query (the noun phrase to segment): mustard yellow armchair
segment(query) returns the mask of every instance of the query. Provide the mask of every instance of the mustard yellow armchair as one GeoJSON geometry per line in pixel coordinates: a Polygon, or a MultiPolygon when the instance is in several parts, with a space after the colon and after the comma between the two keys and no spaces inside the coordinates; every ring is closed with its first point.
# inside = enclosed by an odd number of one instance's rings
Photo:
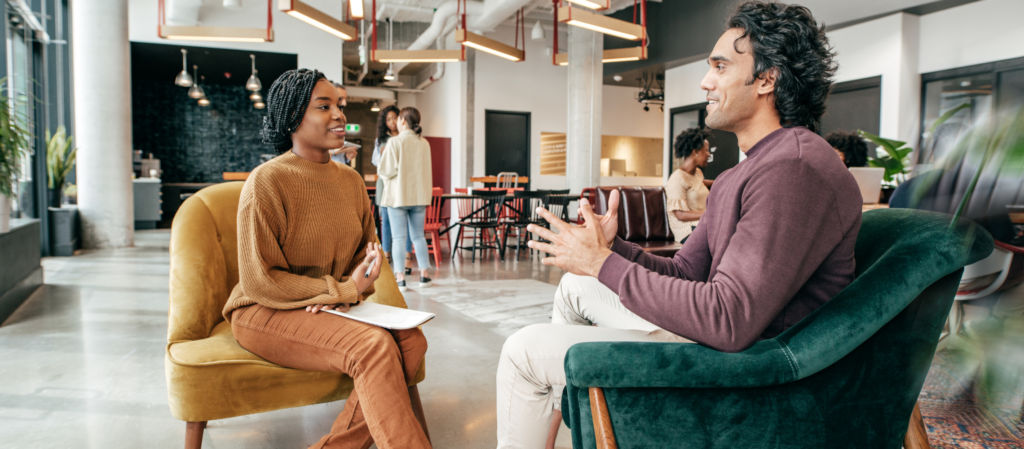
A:
{"type": "MultiPolygon", "coordinates": [[[[264,360],[241,347],[234,338],[230,324],[223,319],[222,310],[231,291],[238,281],[236,220],[242,182],[229,182],[205,188],[184,202],[173,220],[170,248],[170,304],[165,365],[170,407],[173,417],[186,422],[186,449],[199,449],[207,421],[346,399],[354,387],[352,377],[338,373],[305,371],[283,367],[264,360]]],[[[374,284],[376,292],[368,301],[406,308],[407,306],[385,259],[380,276],[374,284]]],[[[425,377],[422,364],[410,390],[414,411],[426,430],[419,394],[415,386],[425,377]]]]}

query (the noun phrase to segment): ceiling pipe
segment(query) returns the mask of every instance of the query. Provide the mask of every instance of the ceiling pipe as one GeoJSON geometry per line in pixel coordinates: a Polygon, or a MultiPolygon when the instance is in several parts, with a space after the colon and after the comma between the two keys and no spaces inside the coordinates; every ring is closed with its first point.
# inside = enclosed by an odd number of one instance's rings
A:
{"type": "MultiPolygon", "coordinates": [[[[445,63],[436,63],[436,69],[435,73],[416,86],[416,90],[421,91],[431,84],[442,79],[445,73],[445,63]]],[[[450,31],[445,31],[437,39],[437,47],[442,48],[445,46],[443,41],[450,31]]],[[[451,27],[455,27],[453,23],[451,27]]]]}

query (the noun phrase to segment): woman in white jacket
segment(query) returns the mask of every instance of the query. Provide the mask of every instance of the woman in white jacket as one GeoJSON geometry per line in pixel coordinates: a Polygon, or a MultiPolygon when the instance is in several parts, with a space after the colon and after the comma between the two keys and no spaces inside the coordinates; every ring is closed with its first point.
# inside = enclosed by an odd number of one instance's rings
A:
{"type": "MultiPolygon", "coordinates": [[[[420,114],[416,108],[406,107],[400,111],[398,121],[399,136],[388,139],[378,170],[378,175],[384,179],[384,189],[380,205],[388,208],[392,242],[392,260],[397,261],[405,260],[406,252],[405,243],[407,238],[411,239],[416,255],[417,263],[420,273],[419,287],[428,287],[431,283],[428,271],[430,267],[430,259],[424,232],[426,208],[432,201],[432,176],[431,153],[429,143],[421,135],[420,114]]],[[[398,285],[401,291],[407,291],[407,286],[404,272],[398,271],[398,285]]]]}

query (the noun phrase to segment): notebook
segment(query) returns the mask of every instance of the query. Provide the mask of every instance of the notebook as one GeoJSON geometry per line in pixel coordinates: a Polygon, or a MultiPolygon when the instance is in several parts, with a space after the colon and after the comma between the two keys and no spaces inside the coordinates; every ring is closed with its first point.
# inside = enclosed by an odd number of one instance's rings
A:
{"type": "Polygon", "coordinates": [[[433,319],[435,315],[431,313],[401,308],[370,302],[364,302],[350,308],[348,312],[341,312],[334,310],[322,310],[325,312],[348,318],[387,329],[398,330],[414,328],[433,319]]]}

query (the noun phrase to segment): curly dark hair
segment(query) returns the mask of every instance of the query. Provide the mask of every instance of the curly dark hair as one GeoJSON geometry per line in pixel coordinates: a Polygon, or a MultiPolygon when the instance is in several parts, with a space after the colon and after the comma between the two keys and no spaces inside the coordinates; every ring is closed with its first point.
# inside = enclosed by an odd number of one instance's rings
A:
{"type": "Polygon", "coordinates": [[[702,148],[705,140],[710,136],[710,132],[706,129],[698,128],[690,128],[683,131],[677,136],[673,145],[674,151],[673,155],[677,158],[685,158],[689,156],[694,152],[702,148]]]}
{"type": "Polygon", "coordinates": [[[383,150],[385,142],[391,137],[389,128],[387,126],[386,120],[388,113],[393,112],[397,115],[396,116],[400,114],[400,110],[394,105],[388,105],[380,111],[377,123],[377,140],[381,146],[381,150],[383,150]]]}
{"type": "Polygon", "coordinates": [[[275,80],[267,94],[267,112],[263,119],[262,139],[263,143],[272,145],[277,152],[283,153],[292,148],[291,135],[299,126],[303,118],[314,88],[317,82],[327,79],[322,73],[316,70],[304,69],[294,69],[285,72],[279,78],[275,80]]]}
{"type": "Polygon", "coordinates": [[[749,1],[740,5],[727,23],[729,28],[740,28],[745,32],[733,45],[740,54],[739,41],[748,37],[754,58],[754,67],[750,85],[757,79],[771,75],[775,78],[774,96],[776,109],[780,116],[780,124],[785,127],[804,126],[814,132],[819,132],[820,120],[826,109],[826,101],[833,83],[833,77],[838,66],[835,60],[835,53],[827,38],[824,25],[819,25],[807,7],[771,2],[749,1]]]}
{"type": "Polygon", "coordinates": [[[832,147],[837,149],[845,155],[844,162],[847,167],[863,167],[867,165],[868,153],[869,148],[864,139],[857,132],[839,131],[834,131],[825,136],[825,139],[832,147]]]}

